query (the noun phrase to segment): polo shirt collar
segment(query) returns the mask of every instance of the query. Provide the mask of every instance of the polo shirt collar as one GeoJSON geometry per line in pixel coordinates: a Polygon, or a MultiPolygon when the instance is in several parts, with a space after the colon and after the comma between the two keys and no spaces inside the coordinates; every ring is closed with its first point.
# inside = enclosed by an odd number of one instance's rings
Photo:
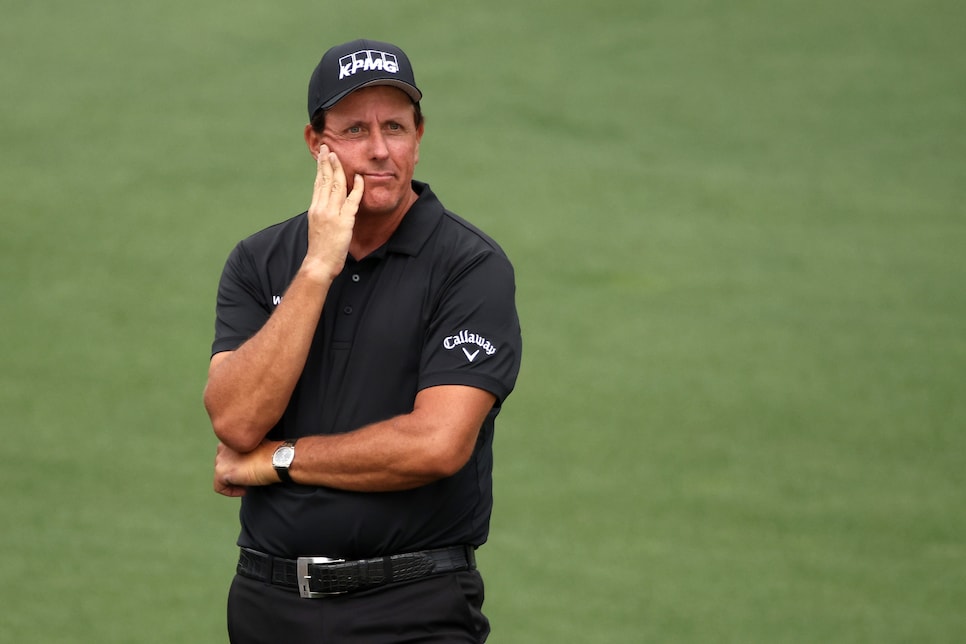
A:
{"type": "Polygon", "coordinates": [[[413,180],[412,184],[413,190],[418,194],[418,198],[407,212],[402,221],[385,246],[386,251],[414,256],[418,254],[437,226],[444,212],[443,206],[427,184],[413,180]]]}

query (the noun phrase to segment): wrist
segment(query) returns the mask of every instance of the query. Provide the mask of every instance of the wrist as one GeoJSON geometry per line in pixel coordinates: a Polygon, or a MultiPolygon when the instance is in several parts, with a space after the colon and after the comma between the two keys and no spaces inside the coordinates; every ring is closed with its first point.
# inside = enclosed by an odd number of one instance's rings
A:
{"type": "Polygon", "coordinates": [[[295,447],[297,439],[292,439],[278,443],[272,452],[271,463],[279,482],[294,483],[289,470],[295,458],[295,447]]]}
{"type": "Polygon", "coordinates": [[[306,256],[301,265],[298,273],[306,279],[310,280],[314,283],[326,286],[330,285],[340,273],[343,265],[335,266],[321,258],[306,256]]]}

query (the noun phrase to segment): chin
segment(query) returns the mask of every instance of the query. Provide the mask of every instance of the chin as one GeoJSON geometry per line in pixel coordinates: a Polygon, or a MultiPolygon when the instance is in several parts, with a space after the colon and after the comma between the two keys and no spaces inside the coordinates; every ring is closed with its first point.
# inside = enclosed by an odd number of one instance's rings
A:
{"type": "Polygon", "coordinates": [[[361,205],[361,209],[373,214],[386,213],[393,213],[397,208],[402,200],[399,196],[394,194],[390,195],[364,195],[361,205]]]}

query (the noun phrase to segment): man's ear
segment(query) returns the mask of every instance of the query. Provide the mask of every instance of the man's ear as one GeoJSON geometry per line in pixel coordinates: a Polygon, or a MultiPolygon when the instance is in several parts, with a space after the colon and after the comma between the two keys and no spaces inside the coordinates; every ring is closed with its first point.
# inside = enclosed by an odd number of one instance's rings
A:
{"type": "Polygon", "coordinates": [[[423,121],[417,128],[416,136],[415,157],[415,163],[419,163],[419,148],[425,129],[425,124],[423,121]]]}
{"type": "Polygon", "coordinates": [[[311,154],[314,159],[318,160],[318,156],[319,150],[323,142],[321,134],[314,130],[311,124],[307,124],[305,127],[304,134],[305,141],[311,154]]]}

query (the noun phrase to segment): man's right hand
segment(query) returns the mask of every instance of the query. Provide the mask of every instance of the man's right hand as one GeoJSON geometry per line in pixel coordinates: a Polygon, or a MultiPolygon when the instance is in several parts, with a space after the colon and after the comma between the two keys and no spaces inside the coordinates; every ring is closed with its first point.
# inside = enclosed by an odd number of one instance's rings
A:
{"type": "Polygon", "coordinates": [[[317,158],[317,171],[311,204],[308,211],[308,250],[302,268],[317,280],[331,281],[341,273],[349,250],[355,219],[364,190],[363,177],[355,175],[352,191],[347,194],[346,178],[340,161],[335,153],[329,150],[327,145],[321,144],[317,158]]]}
{"type": "MultiPolygon", "coordinates": [[[[236,452],[245,453],[256,449],[268,432],[282,416],[304,366],[329,287],[344,267],[363,190],[363,178],[356,175],[352,191],[347,196],[346,181],[340,160],[323,144],[317,157],[318,167],[312,202],[308,212],[308,250],[299,271],[286,290],[283,299],[260,330],[234,351],[218,353],[211,360],[204,399],[215,433],[222,442],[236,452]]],[[[228,492],[239,491],[228,485],[228,492]]]]}

